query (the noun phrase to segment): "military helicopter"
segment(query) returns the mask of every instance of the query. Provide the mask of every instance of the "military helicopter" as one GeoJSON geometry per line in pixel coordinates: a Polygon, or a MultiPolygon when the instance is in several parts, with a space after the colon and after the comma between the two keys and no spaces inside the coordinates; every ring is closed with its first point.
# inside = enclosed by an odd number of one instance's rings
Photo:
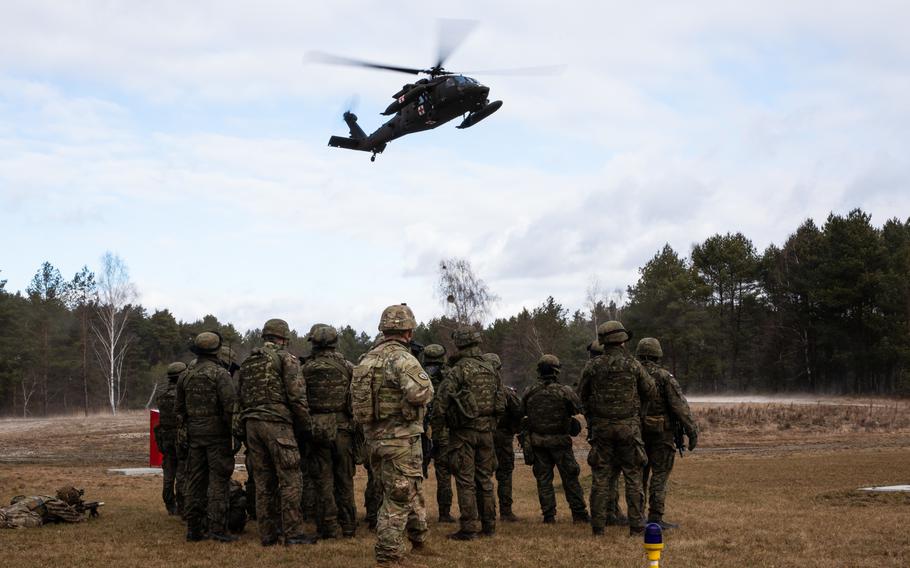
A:
{"type": "MultiPolygon", "coordinates": [[[[390,141],[412,133],[433,129],[463,115],[459,129],[469,128],[499,110],[503,103],[499,100],[489,102],[489,87],[466,75],[449,71],[443,67],[446,60],[478,23],[472,20],[439,20],[439,37],[438,54],[434,66],[424,69],[389,65],[317,52],[308,53],[304,61],[371,68],[427,76],[412,83],[405,84],[393,97],[393,101],[381,115],[393,117],[368,136],[357,122],[358,118],[350,109],[342,114],[350,132],[348,137],[330,136],[328,146],[372,153],[371,161],[375,161],[376,155],[382,153],[390,141]]],[[[479,74],[535,75],[547,75],[560,72],[564,66],[548,66],[506,70],[472,72],[479,74]]]]}

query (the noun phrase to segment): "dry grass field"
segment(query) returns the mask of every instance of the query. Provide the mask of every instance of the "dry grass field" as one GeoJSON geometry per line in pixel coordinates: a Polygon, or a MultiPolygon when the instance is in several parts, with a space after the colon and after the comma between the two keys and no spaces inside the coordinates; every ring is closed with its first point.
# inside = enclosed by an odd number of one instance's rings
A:
{"type": "MultiPolygon", "coordinates": [[[[910,483],[910,404],[890,401],[868,405],[716,404],[694,406],[705,431],[700,449],[676,463],[668,503],[668,519],[682,523],[682,529],[667,533],[662,566],[910,566],[910,494],[866,494],[855,490],[862,486],[910,483]]],[[[373,537],[363,526],[354,540],[321,542],[314,547],[260,548],[254,522],[236,544],[184,543],[182,523],[165,514],[160,499],[160,477],[130,478],[108,474],[107,467],[142,465],[147,446],[145,414],[135,413],[116,417],[69,418],[44,421],[0,420],[0,499],[6,500],[16,494],[49,492],[65,482],[85,486],[87,497],[106,501],[101,518],[77,525],[46,526],[40,529],[0,532],[0,555],[4,566],[66,566],[145,567],[158,564],[206,567],[244,565],[300,565],[350,568],[371,566],[373,537]]],[[[639,539],[630,539],[622,528],[609,529],[606,538],[593,540],[587,527],[572,525],[564,501],[560,501],[559,524],[547,527],[541,523],[531,468],[519,465],[515,473],[516,511],[522,522],[500,525],[496,538],[468,543],[447,543],[444,536],[453,526],[431,524],[432,545],[442,556],[420,559],[429,566],[556,566],[647,566],[639,539]]],[[[425,482],[431,518],[436,517],[432,496],[435,480],[425,482]]],[[[589,469],[583,464],[583,484],[590,486],[589,469]]],[[[360,493],[365,479],[358,475],[360,493]]]]}

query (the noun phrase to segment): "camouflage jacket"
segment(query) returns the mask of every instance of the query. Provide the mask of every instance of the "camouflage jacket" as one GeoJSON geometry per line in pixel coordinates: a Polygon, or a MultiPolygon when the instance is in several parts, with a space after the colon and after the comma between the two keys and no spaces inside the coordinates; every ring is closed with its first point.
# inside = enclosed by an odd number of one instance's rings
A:
{"type": "Polygon", "coordinates": [[[300,363],[296,356],[277,344],[267,341],[260,349],[244,361],[238,374],[238,392],[242,394],[239,403],[242,420],[253,419],[274,422],[282,422],[293,425],[297,428],[308,429],[311,423],[305,384],[300,373],[300,363]],[[254,355],[267,357],[275,383],[268,386],[281,395],[270,401],[268,393],[252,392],[244,388],[246,382],[251,381],[252,377],[246,376],[250,371],[248,364],[254,355]]]}
{"type": "Polygon", "coordinates": [[[170,381],[159,383],[156,389],[155,403],[159,411],[159,425],[161,429],[165,431],[176,430],[178,426],[178,420],[176,412],[176,404],[177,380],[170,382],[170,381]]]}
{"type": "Polygon", "coordinates": [[[642,414],[646,414],[648,402],[655,396],[656,386],[654,380],[639,362],[620,345],[611,345],[606,348],[604,353],[588,361],[584,368],[578,388],[578,393],[589,425],[594,428],[599,424],[605,424],[629,421],[640,421],[642,414]]]}
{"type": "Polygon", "coordinates": [[[680,385],[672,374],[657,362],[651,361],[643,361],[642,364],[656,383],[656,388],[647,408],[647,417],[662,417],[675,419],[682,423],[684,430],[688,433],[697,432],[697,428],[686,399],[681,391],[680,385]]]}
{"type": "Polygon", "coordinates": [[[212,441],[231,438],[231,423],[236,401],[236,395],[231,376],[225,368],[220,364],[215,356],[200,356],[195,364],[185,375],[178,380],[175,406],[179,424],[186,427],[189,444],[206,444],[212,441]]]}
{"type": "Polygon", "coordinates": [[[529,387],[522,398],[521,404],[522,414],[526,417],[527,429],[533,433],[548,435],[568,435],[572,417],[582,413],[582,406],[577,394],[569,386],[561,384],[554,378],[548,377],[539,379],[529,387]]]}
{"type": "Polygon", "coordinates": [[[10,505],[0,508],[0,528],[27,528],[38,527],[45,523],[54,522],[60,522],[75,523],[83,521],[85,517],[74,507],[59,499],[49,496],[21,496],[13,499],[10,505]]]}
{"type": "Polygon", "coordinates": [[[334,414],[337,427],[347,430],[352,428],[352,415],[350,393],[353,365],[340,353],[334,349],[315,349],[312,354],[301,362],[301,376],[306,389],[307,401],[311,415],[324,414],[334,414]]]}
{"type": "MultiPolygon", "coordinates": [[[[431,406],[429,419],[429,423],[434,444],[442,445],[446,445],[448,441],[448,431],[445,420],[445,416],[439,412],[438,405],[434,402],[431,406]]],[[[425,366],[426,371],[430,378],[437,396],[440,391],[440,387],[445,375],[447,367],[445,364],[438,364],[434,363],[425,366]]]]}
{"type": "Polygon", "coordinates": [[[508,387],[503,389],[506,396],[506,406],[504,414],[499,419],[497,425],[497,431],[505,434],[514,436],[520,432],[522,419],[525,415],[522,406],[522,402],[514,391],[513,387],[508,387]]]}
{"type": "Polygon", "coordinates": [[[470,390],[481,412],[476,418],[469,419],[459,428],[488,432],[495,431],[499,418],[506,412],[506,395],[499,373],[483,358],[484,352],[477,346],[472,346],[459,352],[450,359],[450,366],[441,385],[434,405],[442,415],[447,417],[456,403],[455,399],[459,390],[464,389],[470,390]],[[492,384],[478,384],[475,380],[476,376],[486,377],[493,376],[492,384]],[[483,412],[483,406],[488,407],[488,412],[483,412]]]}
{"type": "Polygon", "coordinates": [[[423,369],[419,362],[411,353],[408,345],[401,341],[393,339],[380,341],[370,352],[363,357],[355,372],[362,371],[363,362],[368,358],[376,362],[376,368],[381,370],[381,376],[373,379],[382,381],[378,396],[390,399],[379,402],[384,408],[390,403],[397,408],[390,415],[363,425],[365,437],[370,442],[381,442],[385,440],[405,439],[420,435],[424,430],[423,424],[426,407],[433,399],[434,389],[430,378],[423,369]]]}

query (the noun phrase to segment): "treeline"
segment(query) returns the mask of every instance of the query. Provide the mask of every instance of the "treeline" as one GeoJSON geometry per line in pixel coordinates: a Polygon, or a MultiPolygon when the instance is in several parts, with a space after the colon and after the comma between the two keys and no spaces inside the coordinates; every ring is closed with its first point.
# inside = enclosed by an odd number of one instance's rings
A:
{"type": "MultiPolygon", "coordinates": [[[[691,392],[793,392],[910,395],[910,221],[888,220],[881,228],[873,226],[869,215],[857,209],[846,215],[830,215],[821,228],[809,219],[780,246],[772,245],[760,252],[743,234],[715,235],[695,245],[686,257],[666,245],[640,269],[639,281],[628,288],[621,304],[593,295],[587,308],[571,311],[553,298],[485,326],[486,348],[502,355],[505,382],[520,389],[533,379],[535,362],[542,353],[556,353],[562,361],[565,382],[578,381],[597,323],[620,318],[637,338],[654,335],[662,341],[667,364],[691,392]]],[[[203,330],[217,330],[242,358],[260,342],[258,329],[242,332],[210,315],[193,322],[178,321],[167,309],[150,312],[134,300],[123,262],[108,253],[97,276],[86,267],[67,280],[49,263],[42,264],[24,293],[6,291],[6,281],[0,281],[0,414],[23,416],[143,408],[169,362],[193,358],[188,349],[191,338],[203,330]]],[[[415,337],[422,343],[440,342],[452,350],[448,337],[458,317],[455,313],[420,324],[415,337]]],[[[342,325],[340,350],[354,361],[370,347],[374,336],[342,325]]],[[[290,350],[305,355],[308,344],[295,335],[290,350]]],[[[301,335],[308,330],[295,322],[301,335]]]]}

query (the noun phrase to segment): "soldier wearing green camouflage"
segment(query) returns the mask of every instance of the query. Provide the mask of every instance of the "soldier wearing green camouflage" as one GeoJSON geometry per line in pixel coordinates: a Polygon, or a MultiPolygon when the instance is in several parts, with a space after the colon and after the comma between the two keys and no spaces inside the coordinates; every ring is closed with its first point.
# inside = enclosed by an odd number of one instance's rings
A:
{"type": "Polygon", "coordinates": [[[544,523],[555,523],[557,508],[553,483],[555,466],[559,473],[574,522],[587,523],[589,519],[579,478],[580,468],[575,458],[572,437],[580,432],[581,426],[575,417],[582,413],[581,404],[577,394],[568,386],[560,384],[558,378],[561,366],[558,357],[546,353],[537,361],[538,380],[530,386],[522,398],[522,409],[534,457],[533,470],[536,479],[540,504],[544,523]]]}
{"type": "MultiPolygon", "coordinates": [[[[514,439],[521,429],[521,422],[523,415],[520,398],[513,387],[504,387],[504,392],[506,396],[506,406],[504,414],[499,418],[494,435],[494,449],[497,463],[495,474],[497,484],[496,489],[500,510],[500,519],[507,522],[514,522],[518,520],[512,509],[513,502],[512,495],[512,477],[515,465],[515,458],[514,439]]],[[[483,356],[493,364],[497,371],[501,372],[501,361],[498,355],[494,353],[488,353],[483,356]]]]}
{"type": "MultiPolygon", "coordinates": [[[[454,523],[455,519],[451,516],[451,508],[453,500],[452,475],[447,458],[448,439],[449,435],[444,416],[434,406],[431,411],[429,421],[431,432],[436,480],[436,496],[439,514],[439,523],[454,523]]],[[[440,344],[430,344],[424,350],[424,367],[432,382],[435,391],[438,392],[447,367],[446,360],[446,349],[440,344]]]]}
{"type": "Polygon", "coordinates": [[[185,468],[180,467],[177,445],[177,437],[178,421],[175,407],[177,384],[179,378],[186,371],[187,367],[183,362],[173,362],[167,368],[167,382],[157,385],[155,402],[159,412],[159,423],[155,429],[155,440],[162,457],[163,488],[162,497],[169,515],[182,514],[184,504],[183,485],[185,481],[185,468]]]}
{"type": "Polygon", "coordinates": [[[659,363],[664,355],[659,341],[654,338],[642,338],[636,347],[636,355],[655,382],[657,387],[649,401],[643,423],[643,438],[648,460],[648,464],[644,471],[643,482],[647,489],[648,515],[647,519],[649,523],[659,523],[663,529],[679,527],[663,520],[668,481],[674,462],[676,451],[674,440],[674,430],[677,422],[681,425],[687,436],[689,450],[693,450],[697,444],[698,431],[687,402],[675,377],[659,363]]]}
{"type": "Polygon", "coordinates": [[[378,515],[375,557],[380,566],[401,562],[406,551],[406,538],[417,553],[428,552],[425,542],[428,533],[424,497],[422,491],[422,450],[420,441],[426,409],[435,393],[430,379],[408,347],[417,323],[410,308],[404,304],[390,306],[384,310],[378,326],[384,337],[363,357],[355,368],[351,389],[352,409],[355,421],[362,425],[368,448],[371,469],[382,492],[382,502],[378,515]]]}
{"type": "Polygon", "coordinates": [[[598,326],[598,340],[604,347],[604,353],[589,361],[584,368],[579,386],[579,394],[590,430],[593,445],[587,460],[592,469],[591,518],[593,535],[602,535],[606,524],[609,475],[612,463],[618,465],[622,470],[625,482],[626,503],[629,517],[630,534],[637,535],[644,531],[642,511],[642,469],[647,460],[639,426],[648,402],[653,396],[656,389],[653,379],[635,358],[627,352],[624,345],[631,337],[619,321],[609,321],[598,326]]]}
{"type": "Polygon", "coordinates": [[[221,337],[214,332],[202,332],[195,338],[192,349],[197,354],[197,361],[178,382],[175,405],[179,426],[185,426],[188,446],[187,493],[187,541],[197,541],[211,538],[222,542],[231,542],[237,539],[228,533],[227,516],[229,501],[229,482],[234,470],[231,429],[236,393],[229,373],[219,361],[221,337]],[[206,508],[209,534],[206,534],[206,508]]]}
{"type": "Polygon", "coordinates": [[[316,518],[317,530],[322,538],[353,537],[356,531],[353,479],[355,474],[353,428],[349,393],[353,367],[337,350],[338,336],[336,328],[318,323],[312,327],[307,338],[312,345],[312,353],[302,364],[301,371],[307,390],[307,398],[313,425],[310,471],[316,491],[316,518]]]}
{"type": "Polygon", "coordinates": [[[278,543],[280,529],[284,536],[286,545],[315,543],[316,539],[305,534],[300,506],[302,479],[297,437],[308,437],[311,431],[311,422],[306,395],[306,389],[301,379],[299,360],[285,349],[291,334],[286,321],[279,319],[269,319],[262,328],[263,346],[254,350],[241,365],[239,379],[240,417],[234,435],[244,438],[250,456],[255,482],[257,522],[262,546],[269,546],[278,543]]]}
{"type": "Polygon", "coordinates": [[[459,351],[450,360],[451,365],[441,386],[436,406],[446,418],[449,429],[448,458],[456,483],[460,513],[460,530],[447,536],[454,540],[474,540],[482,530],[484,536],[495,535],[496,509],[492,480],[496,465],[496,457],[493,445],[493,433],[501,416],[506,412],[506,398],[499,372],[483,355],[480,332],[471,327],[464,326],[453,332],[453,340],[459,351]]]}
{"type": "MultiPolygon", "coordinates": [[[[607,504],[606,508],[607,512],[606,521],[606,526],[622,526],[628,524],[628,519],[622,513],[619,503],[619,483],[621,475],[621,469],[616,465],[611,465],[609,471],[607,483],[607,504]]],[[[586,348],[589,354],[589,359],[593,359],[605,353],[603,347],[597,340],[593,340],[586,348]]]]}

